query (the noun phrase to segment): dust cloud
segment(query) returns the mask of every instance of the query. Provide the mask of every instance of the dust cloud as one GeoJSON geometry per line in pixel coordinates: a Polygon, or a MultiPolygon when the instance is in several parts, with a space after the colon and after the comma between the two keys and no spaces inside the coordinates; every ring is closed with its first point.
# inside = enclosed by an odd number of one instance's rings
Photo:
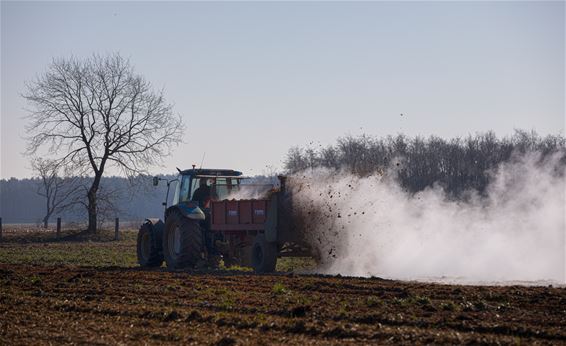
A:
{"type": "Polygon", "coordinates": [[[224,198],[230,200],[253,199],[268,199],[273,191],[277,188],[279,183],[278,179],[274,176],[264,177],[259,176],[243,179],[239,185],[233,187],[229,194],[224,198]]]}
{"type": "Polygon", "coordinates": [[[385,173],[362,177],[321,169],[302,172],[291,177],[289,183],[295,216],[321,260],[317,271],[321,273],[357,276],[375,276],[396,279],[467,283],[547,282],[561,284],[565,282],[566,182],[566,170],[559,155],[543,157],[535,153],[518,157],[490,172],[491,182],[483,196],[471,191],[464,200],[451,200],[439,186],[415,194],[404,191],[394,178],[394,168],[385,173]]]}

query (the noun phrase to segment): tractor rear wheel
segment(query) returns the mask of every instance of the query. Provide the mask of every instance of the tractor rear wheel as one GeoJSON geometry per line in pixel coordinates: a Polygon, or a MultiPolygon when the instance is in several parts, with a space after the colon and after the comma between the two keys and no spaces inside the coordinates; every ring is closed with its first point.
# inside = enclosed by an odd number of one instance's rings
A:
{"type": "Polygon", "coordinates": [[[177,269],[194,266],[203,258],[202,254],[203,250],[203,238],[202,229],[199,221],[186,218],[176,211],[167,217],[163,241],[163,252],[168,269],[177,269]]]}
{"type": "Polygon", "coordinates": [[[139,228],[137,239],[137,253],[138,263],[143,267],[157,267],[161,266],[163,262],[162,241],[162,237],[163,233],[162,228],[162,223],[160,220],[161,226],[160,228],[157,224],[155,228],[150,222],[146,222],[139,228]]]}
{"type": "Polygon", "coordinates": [[[276,264],[278,255],[277,243],[273,242],[268,242],[265,238],[265,234],[258,234],[255,238],[251,253],[251,258],[252,266],[256,273],[267,273],[275,271],[276,264]]]}

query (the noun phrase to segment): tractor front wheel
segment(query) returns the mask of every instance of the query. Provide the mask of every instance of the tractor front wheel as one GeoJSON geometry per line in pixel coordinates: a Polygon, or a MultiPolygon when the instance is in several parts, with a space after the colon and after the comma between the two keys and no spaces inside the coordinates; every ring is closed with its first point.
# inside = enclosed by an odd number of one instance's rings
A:
{"type": "Polygon", "coordinates": [[[251,258],[252,266],[256,273],[267,273],[275,271],[276,264],[278,255],[277,243],[273,242],[268,242],[265,238],[264,234],[258,234],[255,238],[251,253],[251,258]]]}
{"type": "Polygon", "coordinates": [[[168,216],[165,226],[165,230],[163,240],[163,252],[168,269],[177,269],[195,266],[203,257],[203,236],[201,227],[199,221],[186,218],[179,213],[173,213],[168,216]]]}
{"type": "Polygon", "coordinates": [[[160,267],[163,261],[162,243],[163,224],[161,220],[156,225],[152,225],[148,220],[140,227],[137,238],[137,253],[138,263],[143,267],[160,267]]]}

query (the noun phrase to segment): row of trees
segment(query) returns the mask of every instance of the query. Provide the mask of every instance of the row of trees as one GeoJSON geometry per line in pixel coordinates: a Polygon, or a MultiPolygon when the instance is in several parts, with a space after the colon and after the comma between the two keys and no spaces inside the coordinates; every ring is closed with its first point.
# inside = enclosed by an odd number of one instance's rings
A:
{"type": "Polygon", "coordinates": [[[503,162],[507,162],[515,155],[530,152],[539,152],[543,157],[558,152],[562,153],[562,159],[566,164],[566,141],[563,135],[540,136],[535,132],[516,130],[513,136],[499,138],[492,132],[482,133],[462,138],[444,139],[434,136],[426,138],[420,137],[412,138],[402,135],[379,138],[364,135],[357,137],[347,136],[338,140],[336,145],[318,149],[293,147],[288,153],[285,164],[288,171],[292,173],[318,167],[322,167],[339,170],[343,169],[361,176],[384,172],[393,167],[401,186],[414,193],[439,183],[451,196],[459,196],[465,191],[473,189],[482,193],[488,184],[490,171],[503,162]]]}
{"type": "MultiPolygon", "coordinates": [[[[88,220],[86,191],[92,182],[93,177],[56,177],[48,186],[50,192],[46,194],[46,184],[44,178],[40,176],[32,178],[18,179],[13,178],[0,180],[0,213],[5,223],[30,223],[46,225],[54,221],[56,217],[61,217],[67,222],[71,222],[83,225],[88,220]],[[68,191],[76,191],[69,195],[68,191]]],[[[148,217],[163,217],[163,203],[166,193],[166,184],[161,184],[156,187],[152,186],[152,177],[146,176],[138,176],[133,179],[134,183],[129,178],[114,176],[106,176],[101,179],[98,195],[97,212],[97,227],[117,217],[126,221],[140,221],[148,217]]],[[[161,177],[172,180],[173,175],[161,177]]],[[[171,201],[173,194],[169,195],[171,201]]]]}

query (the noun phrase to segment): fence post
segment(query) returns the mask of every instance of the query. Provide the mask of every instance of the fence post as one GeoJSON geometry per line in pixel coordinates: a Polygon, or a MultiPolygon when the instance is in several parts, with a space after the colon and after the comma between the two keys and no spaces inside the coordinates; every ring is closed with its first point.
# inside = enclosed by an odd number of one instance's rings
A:
{"type": "Polygon", "coordinates": [[[120,240],[119,229],[119,218],[115,218],[115,240],[120,240]]]}
{"type": "Polygon", "coordinates": [[[61,217],[58,217],[57,220],[56,237],[58,239],[60,238],[61,234],[61,217]]]}
{"type": "Polygon", "coordinates": [[[2,219],[0,216],[0,243],[2,240],[2,219]]]}

